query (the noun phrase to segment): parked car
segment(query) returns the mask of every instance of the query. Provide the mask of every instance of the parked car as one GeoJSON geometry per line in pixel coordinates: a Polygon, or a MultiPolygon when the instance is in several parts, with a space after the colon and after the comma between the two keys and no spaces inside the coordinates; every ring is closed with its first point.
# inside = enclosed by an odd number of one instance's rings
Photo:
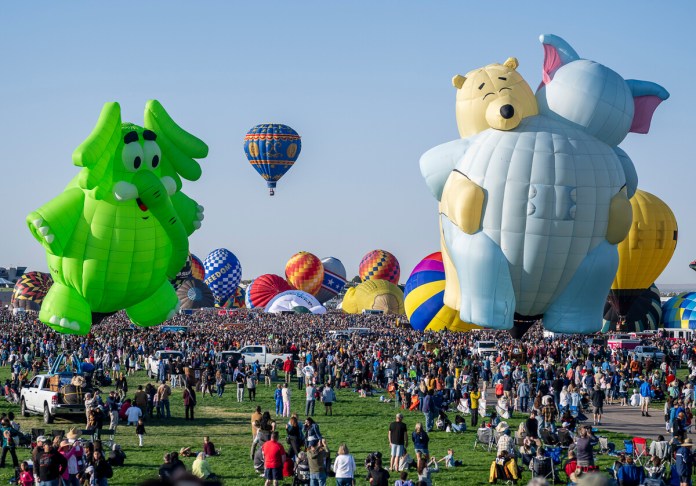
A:
{"type": "Polygon", "coordinates": [[[267,347],[259,345],[254,345],[252,346],[246,346],[238,350],[245,357],[245,361],[250,364],[258,360],[260,365],[271,364],[277,367],[281,367],[283,363],[288,357],[292,359],[291,353],[275,354],[268,352],[267,347]]]}
{"type": "Polygon", "coordinates": [[[51,424],[56,416],[79,415],[82,420],[85,415],[85,406],[80,394],[73,397],[68,397],[59,390],[70,384],[70,377],[66,376],[45,374],[37,375],[26,385],[20,390],[20,406],[22,416],[27,417],[32,414],[42,414],[44,423],[51,424]]]}
{"type": "Polygon", "coordinates": [[[482,357],[492,355],[496,355],[498,351],[496,345],[495,341],[477,341],[472,349],[472,354],[476,354],[482,357]]]}
{"type": "Polygon", "coordinates": [[[159,373],[159,364],[162,359],[166,365],[172,361],[177,359],[180,361],[184,361],[184,355],[181,351],[167,350],[158,350],[150,360],[147,369],[147,374],[150,379],[157,378],[159,373]]]}
{"type": "Polygon", "coordinates": [[[655,362],[660,363],[664,360],[665,354],[659,350],[659,348],[652,346],[638,346],[634,348],[633,353],[637,361],[644,361],[650,358],[655,362]]]}

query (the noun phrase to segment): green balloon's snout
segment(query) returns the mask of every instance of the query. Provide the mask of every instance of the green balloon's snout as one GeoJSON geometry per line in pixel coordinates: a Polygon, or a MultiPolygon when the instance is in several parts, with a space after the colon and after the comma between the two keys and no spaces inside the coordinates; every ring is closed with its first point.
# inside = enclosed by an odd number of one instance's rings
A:
{"type": "Polygon", "coordinates": [[[138,204],[142,210],[161,208],[168,203],[169,199],[167,191],[159,177],[149,170],[141,170],[136,173],[132,182],[138,190],[138,204]]]}

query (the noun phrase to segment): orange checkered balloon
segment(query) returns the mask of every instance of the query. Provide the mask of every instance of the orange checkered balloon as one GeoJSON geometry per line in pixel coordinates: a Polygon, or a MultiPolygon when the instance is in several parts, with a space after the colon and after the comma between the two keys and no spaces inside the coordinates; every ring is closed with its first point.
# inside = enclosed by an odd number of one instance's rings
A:
{"type": "Polygon", "coordinates": [[[320,259],[309,252],[301,251],[290,258],[286,265],[285,273],[288,283],[297,289],[315,295],[320,291],[324,276],[324,268],[320,259]]]}
{"type": "Polygon", "coordinates": [[[398,261],[395,256],[388,252],[383,250],[373,250],[365,255],[362,259],[359,265],[359,276],[363,282],[373,279],[386,280],[398,286],[400,274],[400,266],[398,261]]]}

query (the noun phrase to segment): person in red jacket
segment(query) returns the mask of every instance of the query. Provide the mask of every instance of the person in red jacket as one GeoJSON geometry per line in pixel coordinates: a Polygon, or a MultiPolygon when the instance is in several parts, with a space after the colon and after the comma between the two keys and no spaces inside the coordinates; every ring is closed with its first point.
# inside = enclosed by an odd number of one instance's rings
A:
{"type": "Polygon", "coordinates": [[[291,377],[294,370],[294,364],[291,358],[289,357],[284,361],[283,366],[283,370],[285,373],[285,381],[286,383],[290,383],[291,377]]]}
{"type": "Polygon", "coordinates": [[[283,446],[278,441],[279,434],[276,431],[272,432],[270,440],[264,443],[262,447],[264,459],[264,467],[265,486],[278,486],[279,481],[283,482],[283,466],[286,457],[286,453],[283,446]]]}

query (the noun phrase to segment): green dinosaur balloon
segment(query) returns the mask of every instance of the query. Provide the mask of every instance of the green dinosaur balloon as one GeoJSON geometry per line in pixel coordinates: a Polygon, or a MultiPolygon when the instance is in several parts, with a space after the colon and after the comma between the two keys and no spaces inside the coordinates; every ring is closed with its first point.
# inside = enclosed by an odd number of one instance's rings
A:
{"type": "Polygon", "coordinates": [[[124,309],[133,322],[142,326],[156,325],[173,316],[178,306],[177,294],[169,282],[185,264],[188,254],[188,237],[201,226],[204,208],[181,192],[181,177],[193,181],[201,176],[201,168],[194,158],[204,158],[208,151],[207,145],[178,126],[157,100],[151,100],[146,105],[143,127],[121,122],[119,103],[105,103],[93,133],[73,152],[73,163],[82,169],[59,196],[27,216],[27,223],[34,237],[43,245],[54,284],[42,303],[39,319],[59,333],[88,334],[94,314],[109,313],[124,309]]]}

